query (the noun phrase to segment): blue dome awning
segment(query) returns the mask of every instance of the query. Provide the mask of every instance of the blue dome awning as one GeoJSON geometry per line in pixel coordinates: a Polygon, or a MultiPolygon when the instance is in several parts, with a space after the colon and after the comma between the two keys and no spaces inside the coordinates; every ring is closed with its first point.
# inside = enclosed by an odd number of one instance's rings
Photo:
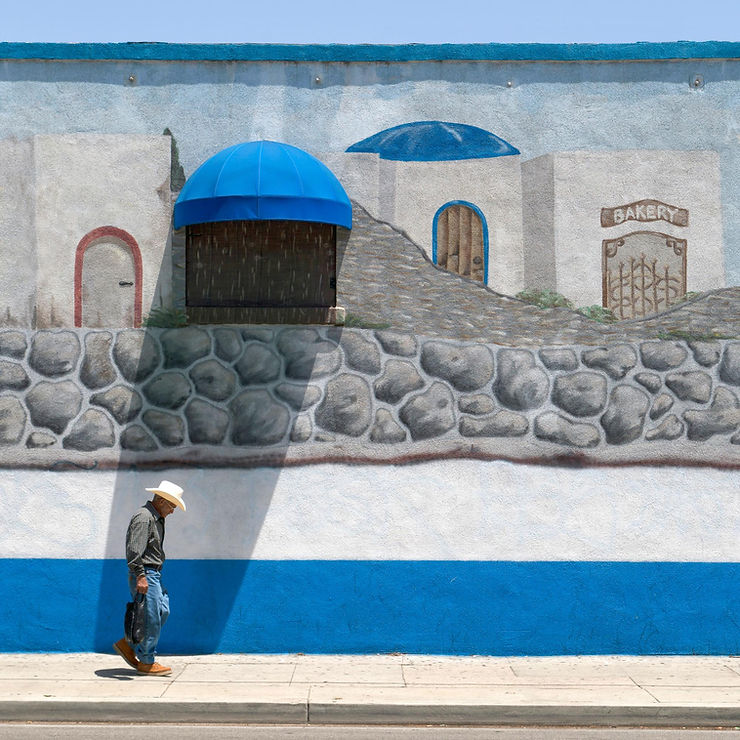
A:
{"type": "Polygon", "coordinates": [[[346,193],[334,174],[315,157],[296,147],[272,141],[257,141],[239,144],[223,150],[205,161],[186,182],[175,204],[174,211],[174,228],[199,223],[241,220],[280,220],[305,221],[334,224],[352,229],[352,206],[346,193]]]}
{"type": "Polygon", "coordinates": [[[420,121],[399,125],[382,131],[350,146],[346,152],[358,152],[377,153],[381,159],[397,161],[446,161],[497,157],[520,154],[520,151],[501,138],[483,129],[466,124],[435,121],[420,121]]]}

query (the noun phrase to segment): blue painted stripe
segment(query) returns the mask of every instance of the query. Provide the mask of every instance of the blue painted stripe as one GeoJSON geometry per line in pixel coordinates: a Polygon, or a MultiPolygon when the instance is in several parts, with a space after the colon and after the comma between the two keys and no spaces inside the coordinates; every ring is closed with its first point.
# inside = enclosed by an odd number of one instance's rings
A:
{"type": "MultiPolygon", "coordinates": [[[[717,563],[340,561],[261,561],[179,560],[167,562],[162,579],[170,594],[173,613],[164,631],[160,649],[165,653],[251,652],[365,653],[400,651],[410,653],[515,655],[520,654],[737,654],[740,650],[740,563],[717,563]]],[[[0,648],[4,651],[106,651],[121,636],[124,605],[128,598],[125,563],[115,560],[0,559],[4,597],[0,603],[0,648]]]]}
{"type": "Polygon", "coordinates": [[[609,44],[543,44],[531,43],[509,44],[422,44],[387,45],[293,44],[195,44],[138,42],[134,43],[29,43],[8,42],[0,43],[0,59],[185,61],[253,61],[400,62],[452,60],[457,61],[606,61],[695,59],[740,59],[740,42],[722,41],[701,42],[677,41],[609,44]]]}

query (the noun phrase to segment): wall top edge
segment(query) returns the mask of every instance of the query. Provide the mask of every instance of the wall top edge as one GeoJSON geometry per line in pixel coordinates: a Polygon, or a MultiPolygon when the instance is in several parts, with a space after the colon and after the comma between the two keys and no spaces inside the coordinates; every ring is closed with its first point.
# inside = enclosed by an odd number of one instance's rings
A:
{"type": "Polygon", "coordinates": [[[608,44],[586,43],[560,44],[531,43],[449,44],[400,44],[396,45],[358,44],[198,44],[150,42],[102,43],[48,43],[0,42],[0,60],[105,61],[234,61],[257,62],[265,61],[302,62],[408,62],[441,61],[581,62],[590,61],[660,61],[698,59],[740,59],[740,42],[716,41],[673,41],[608,44]]]}

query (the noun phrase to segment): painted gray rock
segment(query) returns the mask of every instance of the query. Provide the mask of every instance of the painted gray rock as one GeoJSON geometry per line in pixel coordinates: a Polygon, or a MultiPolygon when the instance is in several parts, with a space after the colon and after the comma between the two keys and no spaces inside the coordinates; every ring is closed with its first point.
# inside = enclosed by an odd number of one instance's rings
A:
{"type": "Polygon", "coordinates": [[[313,429],[311,420],[309,414],[300,414],[295,419],[291,430],[290,437],[291,442],[298,443],[304,442],[310,439],[313,429]]]}
{"type": "Polygon", "coordinates": [[[71,449],[83,451],[90,451],[102,448],[113,447],[115,439],[113,425],[104,412],[94,409],[88,409],[73,425],[68,436],[64,438],[62,444],[65,449],[71,449]]]}
{"type": "Polygon", "coordinates": [[[405,357],[415,356],[417,351],[417,340],[413,335],[387,330],[379,330],[374,333],[383,349],[388,354],[405,357]]]}
{"type": "Polygon", "coordinates": [[[275,387],[275,392],[278,397],[288,403],[291,407],[297,411],[304,411],[317,403],[321,398],[322,393],[320,388],[314,385],[282,383],[275,387]]]}
{"type": "Polygon", "coordinates": [[[27,393],[26,402],[32,422],[35,426],[46,427],[59,434],[63,432],[71,420],[79,413],[83,396],[77,386],[71,381],[50,382],[42,381],[35,386],[27,393]]]}
{"type": "Polygon", "coordinates": [[[684,426],[678,418],[673,413],[663,420],[659,426],[645,433],[645,439],[649,441],[662,440],[674,440],[678,438],[683,434],[684,426]]]}
{"type": "Polygon", "coordinates": [[[689,342],[689,346],[692,351],[695,361],[699,364],[705,367],[712,367],[719,362],[721,350],[721,345],[717,342],[695,341],[697,342],[689,342]]]}
{"type": "Polygon", "coordinates": [[[373,425],[371,429],[369,437],[371,442],[391,444],[398,443],[405,441],[407,437],[407,432],[398,424],[389,410],[381,408],[377,411],[373,425]]]}
{"type": "Polygon", "coordinates": [[[381,366],[380,353],[378,348],[375,344],[364,337],[361,333],[345,329],[341,334],[340,346],[344,353],[348,367],[366,374],[375,375],[380,372],[381,366]]]}
{"type": "Polygon", "coordinates": [[[186,417],[190,442],[194,444],[211,444],[216,445],[222,443],[226,435],[229,423],[229,416],[225,411],[205,401],[198,399],[194,399],[188,403],[184,411],[186,417]]]}
{"type": "Polygon", "coordinates": [[[598,414],[604,409],[607,398],[607,381],[603,376],[593,372],[578,372],[571,374],[558,376],[553,384],[552,400],[557,406],[574,416],[582,417],[598,414]]]}
{"type": "Polygon", "coordinates": [[[578,359],[574,351],[570,349],[558,348],[551,349],[543,349],[539,351],[539,356],[543,364],[550,370],[557,370],[570,371],[575,370],[578,366],[578,359]]]}
{"type": "Polygon", "coordinates": [[[91,389],[98,389],[107,386],[116,381],[117,373],[111,359],[112,334],[108,332],[95,332],[85,336],[85,349],[80,370],[80,379],[84,385],[91,389]]]}
{"type": "Polygon", "coordinates": [[[227,328],[214,329],[213,335],[214,341],[214,351],[217,357],[228,362],[232,362],[238,358],[242,351],[242,343],[239,335],[236,330],[227,328]]]}
{"type": "Polygon", "coordinates": [[[721,379],[725,382],[733,385],[740,386],[740,343],[731,343],[726,346],[722,358],[719,371],[721,379]]]}
{"type": "Polygon", "coordinates": [[[0,355],[6,356],[19,359],[24,357],[27,349],[27,342],[24,334],[16,331],[5,331],[0,333],[0,355]]]}
{"type": "Polygon", "coordinates": [[[724,434],[733,432],[740,424],[740,404],[735,394],[727,388],[718,387],[710,408],[706,410],[689,410],[684,412],[683,417],[688,425],[687,435],[690,440],[699,441],[704,441],[716,434],[724,434]]]}
{"type": "Polygon", "coordinates": [[[674,373],[667,375],[665,381],[666,386],[681,400],[687,400],[701,403],[705,403],[709,401],[711,397],[712,385],[712,379],[707,373],[699,371],[691,371],[693,372],[674,373]]]}
{"type": "Polygon", "coordinates": [[[0,360],[0,391],[5,390],[23,390],[30,385],[30,380],[23,366],[18,363],[5,361],[0,360]]]}
{"type": "Polygon", "coordinates": [[[481,418],[475,418],[465,417],[460,421],[459,430],[462,435],[468,437],[512,437],[525,435],[529,428],[529,422],[525,416],[511,411],[501,410],[493,415],[481,418]]]}
{"type": "Polygon", "coordinates": [[[646,372],[641,372],[634,376],[635,380],[652,393],[656,393],[662,386],[662,380],[660,376],[654,373],[646,372]]]}
{"type": "Polygon", "coordinates": [[[493,387],[496,396],[503,405],[514,410],[523,410],[535,408],[542,405],[548,397],[549,387],[549,380],[547,374],[541,369],[535,366],[535,359],[529,350],[503,349],[498,352],[498,368],[497,377],[493,387]]]}
{"type": "Polygon", "coordinates": [[[428,390],[410,399],[402,408],[400,412],[401,421],[409,428],[413,440],[418,441],[432,438],[444,434],[455,426],[454,401],[450,389],[444,384],[436,381],[428,390]]]}
{"type": "Polygon", "coordinates": [[[56,443],[56,439],[53,435],[42,432],[32,432],[26,440],[26,447],[30,449],[41,449],[49,447],[56,443]]]}
{"type": "Polygon", "coordinates": [[[654,420],[661,417],[663,415],[674,405],[674,400],[670,395],[663,393],[656,397],[650,410],[649,417],[654,420]]]}
{"type": "Polygon", "coordinates": [[[640,437],[648,409],[650,404],[649,399],[643,392],[630,386],[622,385],[613,389],[610,396],[608,408],[601,418],[601,424],[605,431],[607,441],[611,444],[624,444],[632,441],[640,437]]]}
{"type": "Polygon", "coordinates": [[[290,421],[290,415],[286,407],[274,400],[266,390],[245,390],[235,397],[229,405],[233,418],[231,440],[236,445],[268,445],[275,444],[281,441],[287,433],[290,421]]]}
{"type": "Polygon", "coordinates": [[[247,345],[242,356],[235,366],[237,372],[242,385],[260,384],[267,383],[278,378],[280,374],[281,360],[274,352],[263,345],[254,342],[247,345]]]}
{"type": "Polygon", "coordinates": [[[601,369],[614,379],[622,379],[637,364],[637,356],[633,348],[628,345],[617,345],[609,348],[603,347],[583,351],[581,357],[582,361],[587,367],[601,369]]]}
{"type": "Polygon", "coordinates": [[[333,342],[324,341],[311,345],[307,345],[301,350],[287,355],[285,373],[288,378],[306,380],[314,377],[316,378],[333,374],[342,366],[342,353],[333,342]]]}
{"type": "Polygon", "coordinates": [[[224,401],[234,393],[236,386],[236,375],[231,369],[224,367],[219,361],[211,359],[197,363],[188,373],[198,394],[215,401],[224,401]]]}
{"type": "Polygon", "coordinates": [[[490,396],[483,394],[477,394],[470,396],[463,396],[458,401],[458,407],[461,412],[478,416],[490,414],[495,410],[495,404],[490,396]]]}
{"type": "Polygon", "coordinates": [[[640,353],[643,365],[647,368],[660,371],[663,371],[676,368],[683,364],[688,355],[687,350],[679,344],[666,341],[661,341],[657,342],[648,342],[640,344],[640,353]]]}
{"type": "Polygon", "coordinates": [[[404,360],[389,359],[386,363],[381,377],[376,380],[373,386],[375,397],[388,403],[395,404],[410,392],[423,388],[425,383],[415,367],[411,362],[404,360]]]}
{"type": "Polygon", "coordinates": [[[116,421],[122,425],[128,423],[136,417],[142,408],[142,399],[138,392],[126,386],[118,385],[104,392],[96,393],[91,396],[91,403],[101,406],[110,412],[116,421]]]}
{"type": "Polygon", "coordinates": [[[493,358],[487,347],[480,345],[463,346],[433,341],[428,341],[423,344],[421,352],[421,367],[430,375],[447,381],[456,389],[462,391],[471,391],[479,389],[492,380],[494,367],[493,358]]]}
{"type": "Polygon", "coordinates": [[[116,338],[113,351],[114,360],[118,368],[126,380],[133,383],[140,383],[147,379],[154,371],[160,363],[161,355],[157,342],[144,330],[130,329],[119,332],[116,338]]]}
{"type": "Polygon", "coordinates": [[[317,408],[315,414],[315,420],[318,426],[329,431],[356,437],[364,433],[370,425],[372,419],[371,414],[371,398],[370,387],[365,379],[355,375],[343,374],[327,382],[325,395],[321,403],[317,408]]]}
{"type": "Polygon", "coordinates": [[[598,445],[600,438],[599,430],[593,424],[573,422],[556,412],[545,412],[535,418],[534,431],[535,436],[540,439],[562,445],[583,448],[590,448],[598,445]]]}
{"type": "Polygon", "coordinates": [[[183,443],[185,435],[185,426],[182,418],[171,413],[153,409],[149,409],[143,413],[142,418],[147,427],[152,431],[161,444],[168,446],[177,446],[183,443]]]}
{"type": "Polygon", "coordinates": [[[185,376],[178,372],[165,372],[156,376],[144,386],[143,393],[150,404],[167,409],[177,409],[187,400],[191,392],[190,384],[185,376]]]}
{"type": "Polygon", "coordinates": [[[211,339],[207,331],[194,327],[171,329],[163,333],[160,340],[163,350],[165,368],[186,368],[199,359],[209,354],[211,350],[211,339]]]}
{"type": "Polygon", "coordinates": [[[0,445],[10,445],[17,444],[20,440],[25,430],[26,418],[26,413],[20,401],[14,397],[10,396],[2,396],[0,399],[0,445]]]}
{"type": "Polygon", "coordinates": [[[120,444],[123,449],[133,451],[150,452],[158,449],[158,445],[154,438],[140,425],[136,424],[126,428],[122,433],[120,437],[120,444]]]}
{"type": "Polygon", "coordinates": [[[274,334],[272,330],[268,329],[253,328],[245,328],[241,330],[241,336],[244,341],[259,341],[265,343],[269,343],[272,341],[274,334]]]}
{"type": "Polygon", "coordinates": [[[68,374],[76,367],[80,354],[80,343],[76,334],[69,331],[54,332],[50,331],[40,331],[33,337],[29,359],[30,366],[40,374],[49,377],[53,377],[68,374]]]}

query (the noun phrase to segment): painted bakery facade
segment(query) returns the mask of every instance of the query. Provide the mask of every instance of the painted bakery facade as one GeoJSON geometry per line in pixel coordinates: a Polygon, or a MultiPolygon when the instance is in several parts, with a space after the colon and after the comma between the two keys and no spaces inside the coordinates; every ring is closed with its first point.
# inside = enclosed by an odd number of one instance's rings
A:
{"type": "MultiPolygon", "coordinates": [[[[688,291],[699,292],[725,286],[718,155],[710,151],[631,151],[551,153],[522,163],[519,150],[493,134],[467,124],[434,121],[401,124],[350,146],[345,153],[319,155],[333,173],[305,151],[275,142],[246,142],[213,155],[189,180],[175,207],[174,227],[187,230],[185,306],[193,323],[337,323],[336,228],[352,228],[350,197],[376,218],[404,232],[437,266],[510,296],[530,286],[562,293],[579,305],[600,304],[622,319],[645,316],[675,305],[688,291]]],[[[172,207],[169,182],[171,144],[167,137],[69,134],[0,142],[5,162],[6,197],[0,203],[6,238],[31,258],[21,271],[6,270],[6,323],[18,326],[140,326],[143,307],[173,306],[172,207]]]]}
{"type": "Polygon", "coordinates": [[[176,603],[162,645],[163,653],[233,652],[523,654],[653,653],[739,654],[740,400],[740,194],[736,101],[740,98],[740,44],[679,43],[614,46],[331,46],[111,44],[0,45],[0,580],[34,606],[31,613],[0,599],[0,651],[108,651],[117,638],[126,600],[124,530],[145,489],[165,477],[186,490],[187,513],[168,529],[167,587],[176,603]]]}

